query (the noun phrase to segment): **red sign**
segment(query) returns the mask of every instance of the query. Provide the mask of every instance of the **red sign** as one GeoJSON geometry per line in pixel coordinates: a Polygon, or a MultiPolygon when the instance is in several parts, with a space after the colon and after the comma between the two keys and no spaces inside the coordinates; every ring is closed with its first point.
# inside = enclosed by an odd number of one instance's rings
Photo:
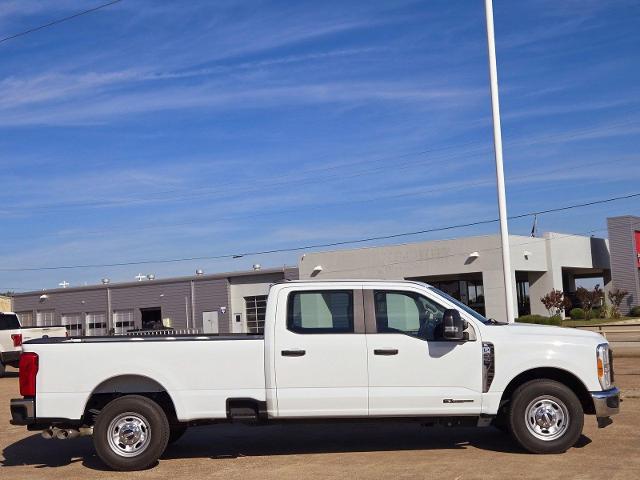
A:
{"type": "Polygon", "coordinates": [[[635,234],[635,243],[636,253],[637,267],[640,268],[640,231],[636,231],[635,234]]]}

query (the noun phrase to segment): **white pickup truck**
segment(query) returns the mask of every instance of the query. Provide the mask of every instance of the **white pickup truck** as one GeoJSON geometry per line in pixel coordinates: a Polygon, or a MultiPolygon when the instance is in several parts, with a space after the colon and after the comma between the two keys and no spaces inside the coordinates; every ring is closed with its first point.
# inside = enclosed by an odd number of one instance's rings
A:
{"type": "Polygon", "coordinates": [[[38,327],[22,328],[16,314],[12,312],[0,312],[0,377],[4,377],[6,365],[18,368],[22,342],[43,337],[55,337],[66,336],[66,328],[62,326],[38,327]]]}
{"type": "Polygon", "coordinates": [[[584,414],[595,415],[602,428],[619,409],[619,390],[613,386],[612,356],[607,341],[596,333],[564,328],[517,324],[501,324],[485,318],[444,293],[426,284],[408,281],[357,281],[292,281],[272,285],[268,298],[264,335],[229,336],[113,337],[42,339],[24,343],[20,364],[21,399],[11,400],[12,424],[43,431],[45,438],[67,438],[91,433],[99,457],[110,467],[119,470],[145,469],[155,463],[167,446],[192,425],[234,421],[262,423],[311,420],[409,419],[428,424],[495,426],[510,433],[523,448],[534,453],[561,453],[574,445],[583,430],[584,414]]]}

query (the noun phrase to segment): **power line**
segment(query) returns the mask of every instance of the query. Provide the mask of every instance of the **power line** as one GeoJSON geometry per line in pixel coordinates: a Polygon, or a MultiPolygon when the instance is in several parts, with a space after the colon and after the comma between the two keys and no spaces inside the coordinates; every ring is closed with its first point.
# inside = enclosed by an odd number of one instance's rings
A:
{"type": "Polygon", "coordinates": [[[97,6],[93,8],[76,13],[66,17],[61,18],[39,26],[14,34],[0,39],[0,44],[10,40],[53,26],[76,18],[97,11],[115,4],[120,2],[123,0],[113,0],[113,1],[97,6]]]}
{"type": "MultiPolygon", "coordinates": [[[[454,257],[460,255],[460,253],[454,253],[440,256],[432,257],[426,259],[418,260],[414,259],[405,261],[390,262],[376,265],[379,266],[390,266],[411,263],[417,263],[454,257]]],[[[606,228],[600,228],[583,232],[568,234],[564,234],[552,237],[545,240],[554,241],[571,237],[589,235],[597,232],[606,231],[606,228]]],[[[33,289],[19,288],[2,288],[0,291],[5,292],[9,291],[18,292],[24,292],[33,291],[33,289]]],[[[331,270],[330,273],[340,273],[359,270],[363,267],[358,267],[356,268],[331,270]]],[[[533,244],[543,239],[537,239],[515,244],[514,247],[520,247],[526,245],[533,244]]],[[[479,249],[478,252],[486,252],[498,250],[502,247],[493,247],[489,248],[479,249]]]]}
{"type": "MultiPolygon", "coordinates": [[[[386,240],[423,234],[482,225],[498,222],[500,219],[488,219],[478,221],[420,230],[416,231],[369,237],[358,239],[300,246],[249,252],[234,253],[209,256],[199,256],[179,258],[136,261],[99,264],[67,265],[44,267],[16,268],[1,268],[0,272],[16,272],[62,270],[86,268],[97,268],[155,264],[175,263],[199,260],[233,259],[248,256],[255,256],[314,249],[366,243],[373,241],[386,240]]],[[[550,209],[535,211],[509,216],[510,220],[585,207],[621,200],[640,197],[640,192],[588,202],[550,209]]]]}
{"type": "MultiPolygon", "coordinates": [[[[201,224],[205,222],[210,225],[227,221],[257,218],[263,218],[267,216],[278,216],[298,212],[300,208],[290,208],[286,209],[278,209],[273,211],[221,216],[217,216],[212,220],[201,219],[190,221],[166,223],[160,224],[156,223],[135,224],[136,231],[161,229],[175,227],[180,227],[201,224]]],[[[379,195],[360,199],[312,203],[307,209],[314,210],[336,206],[365,204],[382,200],[394,200],[409,197],[418,197],[443,191],[441,186],[417,191],[411,191],[404,193],[379,195]]],[[[495,185],[495,179],[490,178],[467,183],[461,182],[456,185],[446,186],[449,191],[462,188],[469,189],[478,187],[495,185]]],[[[519,180],[542,175],[549,175],[565,171],[566,166],[549,170],[525,173],[508,177],[508,181],[519,180]]],[[[113,225],[108,229],[82,230],[83,236],[96,235],[112,232],[119,225],[113,225]]],[[[601,159],[593,162],[580,164],[580,168],[603,164],[601,159]]],[[[11,239],[32,238],[20,235],[7,234],[2,238],[11,239]]],[[[607,162],[616,163],[620,161],[626,161],[626,159],[614,159],[607,162]]],[[[53,232],[54,235],[61,236],[65,232],[53,232]]]]}

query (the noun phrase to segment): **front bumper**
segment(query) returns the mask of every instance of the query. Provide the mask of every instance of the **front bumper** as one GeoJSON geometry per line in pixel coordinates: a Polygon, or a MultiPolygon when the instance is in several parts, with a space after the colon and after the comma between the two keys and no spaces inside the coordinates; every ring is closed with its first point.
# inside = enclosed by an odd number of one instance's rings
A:
{"type": "Polygon", "coordinates": [[[610,417],[611,416],[619,413],[620,399],[620,392],[618,388],[615,387],[608,390],[596,392],[591,392],[599,428],[602,428],[612,423],[610,417]]]}
{"type": "Polygon", "coordinates": [[[31,398],[11,399],[10,404],[11,416],[12,418],[10,422],[13,425],[30,425],[35,423],[35,400],[31,398]]]}

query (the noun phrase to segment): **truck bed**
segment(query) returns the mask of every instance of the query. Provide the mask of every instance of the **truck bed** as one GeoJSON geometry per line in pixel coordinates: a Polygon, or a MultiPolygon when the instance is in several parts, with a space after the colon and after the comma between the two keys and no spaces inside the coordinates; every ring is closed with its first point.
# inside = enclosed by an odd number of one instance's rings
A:
{"type": "Polygon", "coordinates": [[[205,335],[175,335],[177,336],[87,337],[35,339],[23,344],[24,352],[36,352],[39,357],[39,369],[37,377],[36,414],[38,418],[60,417],[75,420],[81,419],[88,399],[92,393],[113,393],[114,383],[131,385],[133,389],[141,387],[169,392],[179,421],[226,417],[226,401],[230,398],[253,398],[265,402],[264,336],[252,335],[209,336],[205,335]]]}

